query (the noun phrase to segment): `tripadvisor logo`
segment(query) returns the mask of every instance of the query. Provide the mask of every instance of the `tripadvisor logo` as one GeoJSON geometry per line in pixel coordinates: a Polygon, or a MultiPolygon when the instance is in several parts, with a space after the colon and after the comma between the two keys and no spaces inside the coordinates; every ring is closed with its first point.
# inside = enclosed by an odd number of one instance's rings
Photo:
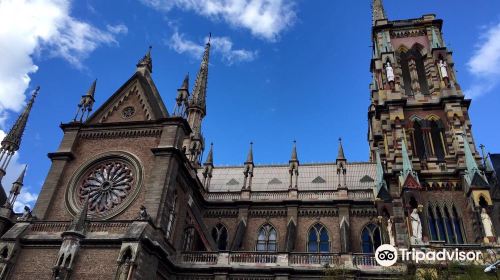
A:
{"type": "Polygon", "coordinates": [[[378,264],[382,266],[386,267],[394,265],[397,261],[398,257],[397,249],[393,246],[389,244],[384,244],[380,246],[376,250],[375,254],[375,258],[378,264]]]}
{"type": "Polygon", "coordinates": [[[431,250],[417,250],[414,248],[410,250],[403,248],[396,249],[394,246],[387,244],[383,244],[376,249],[375,256],[376,262],[380,265],[386,267],[394,265],[397,261],[399,256],[402,262],[411,261],[417,263],[422,262],[449,261],[468,262],[479,261],[483,254],[479,251],[462,251],[457,248],[450,250],[444,249],[435,251],[431,250]]]}

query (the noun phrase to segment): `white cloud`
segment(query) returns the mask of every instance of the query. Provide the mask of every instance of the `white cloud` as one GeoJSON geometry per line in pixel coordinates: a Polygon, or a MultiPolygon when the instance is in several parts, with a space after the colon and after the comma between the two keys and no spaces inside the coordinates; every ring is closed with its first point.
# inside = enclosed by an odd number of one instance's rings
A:
{"type": "Polygon", "coordinates": [[[29,191],[29,188],[25,187],[24,186],[20,193],[17,198],[17,199],[14,203],[14,204],[13,208],[16,213],[22,213],[24,210],[24,206],[28,205],[33,210],[33,206],[36,201],[38,197],[38,195],[29,191]]]}
{"type": "Polygon", "coordinates": [[[474,77],[474,82],[466,91],[467,96],[471,98],[479,96],[488,92],[495,88],[498,83],[498,77],[500,74],[500,23],[492,26],[479,38],[480,42],[476,47],[476,49],[473,55],[469,60],[467,64],[468,70],[474,77]]]}
{"type": "Polygon", "coordinates": [[[250,30],[253,35],[262,38],[272,41],[276,40],[281,32],[285,30],[294,23],[296,16],[294,1],[286,0],[139,0],[143,3],[158,10],[166,11],[167,12],[174,8],[178,8],[191,11],[214,20],[223,20],[235,27],[242,27],[250,30]]]}
{"type": "Polygon", "coordinates": [[[107,25],[106,27],[108,31],[114,34],[127,34],[128,32],[128,27],[123,24],[119,24],[117,25],[107,25]]]}
{"type": "MultiPolygon", "coordinates": [[[[257,55],[257,51],[251,51],[243,49],[233,49],[233,43],[229,37],[211,37],[211,47],[214,54],[220,54],[223,61],[229,65],[231,65],[235,63],[253,61],[257,55]]],[[[184,34],[180,34],[176,30],[170,39],[169,46],[175,51],[182,54],[186,53],[195,58],[201,58],[204,50],[204,44],[198,44],[185,38],[184,34]]],[[[205,43],[209,38],[205,38],[205,43]]]]}
{"type": "Polygon", "coordinates": [[[66,60],[78,69],[82,67],[81,61],[85,59],[92,51],[102,44],[116,44],[115,35],[126,30],[121,25],[111,26],[113,30],[105,31],[101,30],[85,22],[76,19],[70,16],[70,0],[1,0],[0,5],[0,52],[2,56],[0,66],[0,119],[5,116],[5,110],[19,111],[23,107],[25,96],[24,94],[31,80],[30,75],[37,71],[38,67],[33,60],[34,56],[46,52],[53,56],[60,57],[66,60]]]}

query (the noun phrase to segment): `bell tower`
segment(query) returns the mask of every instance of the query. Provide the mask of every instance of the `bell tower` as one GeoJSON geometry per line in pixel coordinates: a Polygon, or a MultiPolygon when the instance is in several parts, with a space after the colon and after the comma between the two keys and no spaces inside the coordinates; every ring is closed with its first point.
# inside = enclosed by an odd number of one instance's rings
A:
{"type": "Polygon", "coordinates": [[[379,211],[390,209],[395,228],[397,245],[404,246],[435,241],[443,241],[450,244],[479,242],[486,237],[481,227],[480,215],[483,208],[490,212],[491,200],[487,191],[489,185],[481,168],[475,168],[481,159],[473,139],[468,109],[472,101],[465,98],[456,76],[452,51],[446,47],[442,34],[443,21],[430,14],[415,19],[389,20],[381,0],[372,0],[373,18],[372,35],[373,53],[370,67],[373,79],[370,85],[371,102],[368,112],[368,137],[371,161],[375,161],[379,153],[388,190],[391,199],[379,197],[379,211]],[[421,232],[411,227],[411,214],[415,208],[420,216],[421,232]],[[450,223],[448,227],[442,225],[445,221],[450,223]]]}

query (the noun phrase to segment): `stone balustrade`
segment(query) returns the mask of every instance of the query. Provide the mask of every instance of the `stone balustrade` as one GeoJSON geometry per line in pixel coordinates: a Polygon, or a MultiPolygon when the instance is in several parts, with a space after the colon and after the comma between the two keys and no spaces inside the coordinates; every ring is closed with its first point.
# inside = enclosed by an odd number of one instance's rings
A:
{"type": "Polygon", "coordinates": [[[283,200],[288,198],[288,191],[284,192],[251,192],[251,200],[283,200]]]}
{"type": "MultiPolygon", "coordinates": [[[[226,201],[245,200],[249,199],[253,201],[282,201],[290,198],[288,191],[260,191],[256,192],[252,191],[247,191],[247,194],[242,196],[241,192],[209,192],[205,194],[205,198],[209,201],[226,201]]],[[[374,200],[373,192],[369,190],[364,190],[362,191],[359,190],[355,191],[348,191],[344,193],[341,193],[337,191],[299,191],[296,198],[300,200],[342,200],[346,199],[357,200],[374,200]]]]}
{"type": "Polygon", "coordinates": [[[185,252],[180,254],[178,258],[179,262],[187,265],[191,264],[213,266],[229,266],[233,265],[240,266],[253,266],[258,265],[287,267],[303,267],[323,269],[326,266],[333,267],[342,265],[346,267],[356,268],[357,267],[371,267],[374,269],[380,268],[373,255],[359,254],[347,254],[343,255],[336,253],[314,253],[292,252],[294,253],[237,251],[238,252],[185,252]]]}
{"type": "Polygon", "coordinates": [[[319,265],[323,266],[327,265],[327,264],[331,266],[340,264],[340,254],[334,254],[322,253],[318,254],[314,253],[290,253],[290,257],[289,261],[291,265],[319,265]]]}
{"type": "Polygon", "coordinates": [[[376,258],[372,255],[360,254],[354,254],[353,257],[353,264],[356,266],[379,266],[375,259],[376,258]]]}

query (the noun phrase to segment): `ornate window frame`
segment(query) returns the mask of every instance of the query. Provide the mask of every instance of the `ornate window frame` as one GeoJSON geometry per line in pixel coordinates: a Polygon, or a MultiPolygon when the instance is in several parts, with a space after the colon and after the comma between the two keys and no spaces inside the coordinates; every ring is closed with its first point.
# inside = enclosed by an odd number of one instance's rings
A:
{"type": "Polygon", "coordinates": [[[132,183],[132,187],[126,198],[119,204],[108,210],[101,213],[89,212],[88,215],[95,219],[108,220],[124,212],[136,199],[142,187],[144,177],[142,164],[136,156],[130,153],[121,151],[111,151],[99,154],[91,158],[82,164],[80,166],[74,173],[66,187],[65,196],[65,202],[67,210],[72,216],[76,216],[81,210],[83,202],[77,198],[77,189],[91,169],[104,162],[112,160],[120,161],[125,163],[130,167],[132,172],[134,175],[134,179],[132,183]]]}

